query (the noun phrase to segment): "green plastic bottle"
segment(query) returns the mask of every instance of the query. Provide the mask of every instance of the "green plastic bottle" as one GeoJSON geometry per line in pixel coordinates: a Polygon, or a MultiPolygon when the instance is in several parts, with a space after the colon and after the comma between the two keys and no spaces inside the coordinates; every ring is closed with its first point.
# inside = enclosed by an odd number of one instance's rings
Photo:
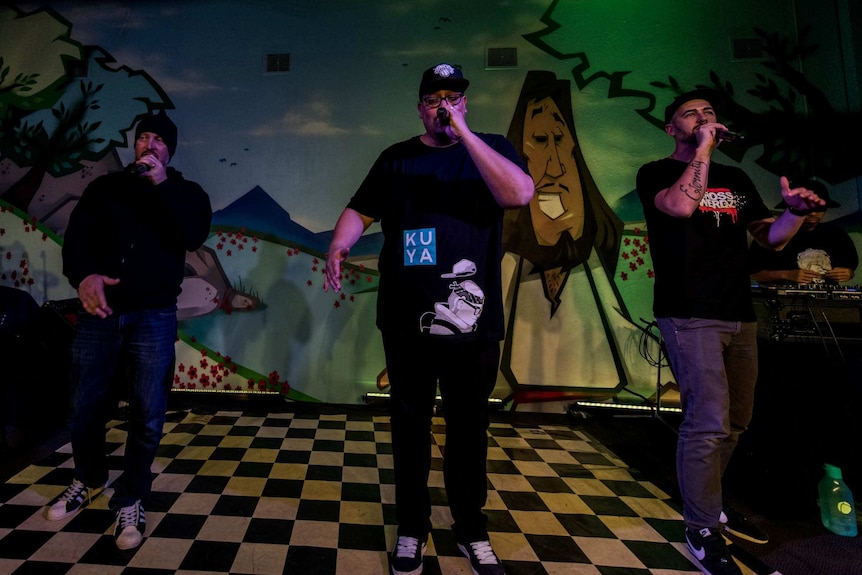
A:
{"type": "Polygon", "coordinates": [[[857,535],[858,531],[853,496],[850,490],[843,480],[841,468],[828,464],[824,465],[825,474],[818,484],[820,512],[823,525],[829,530],[839,535],[853,537],[857,535]]]}

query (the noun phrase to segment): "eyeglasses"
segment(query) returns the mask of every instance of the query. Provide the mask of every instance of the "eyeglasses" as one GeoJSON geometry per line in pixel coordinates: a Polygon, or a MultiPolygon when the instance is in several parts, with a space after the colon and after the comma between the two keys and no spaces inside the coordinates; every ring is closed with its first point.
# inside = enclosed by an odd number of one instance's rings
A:
{"type": "Polygon", "coordinates": [[[422,101],[425,106],[430,109],[436,108],[440,106],[443,100],[445,100],[453,106],[459,104],[464,96],[464,93],[455,93],[443,97],[431,96],[422,98],[422,101]]]}

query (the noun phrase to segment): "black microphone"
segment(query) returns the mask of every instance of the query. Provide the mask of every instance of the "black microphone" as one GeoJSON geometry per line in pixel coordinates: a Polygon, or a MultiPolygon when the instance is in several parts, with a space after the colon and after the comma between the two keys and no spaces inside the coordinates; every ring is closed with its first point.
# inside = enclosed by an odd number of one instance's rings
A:
{"type": "Polygon", "coordinates": [[[151,165],[144,163],[134,163],[128,166],[127,171],[134,176],[139,177],[143,175],[149,171],[151,165]]]}
{"type": "Polygon", "coordinates": [[[449,115],[448,110],[440,106],[437,110],[437,116],[441,124],[445,125],[449,125],[449,115]]]}
{"type": "Polygon", "coordinates": [[[721,141],[731,142],[744,140],[745,136],[739,133],[726,130],[718,130],[717,134],[718,139],[721,141]]]}

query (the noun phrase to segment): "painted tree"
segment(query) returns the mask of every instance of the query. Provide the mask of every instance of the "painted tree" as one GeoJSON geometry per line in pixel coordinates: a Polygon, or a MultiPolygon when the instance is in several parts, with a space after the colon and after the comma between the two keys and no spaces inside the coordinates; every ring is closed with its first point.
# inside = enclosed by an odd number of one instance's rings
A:
{"type": "Polygon", "coordinates": [[[25,14],[13,8],[0,8],[0,157],[7,158],[19,167],[29,168],[23,177],[5,187],[0,197],[26,212],[46,173],[58,178],[81,170],[84,161],[98,161],[118,146],[126,146],[125,134],[139,118],[157,109],[172,107],[169,98],[146,73],[121,66],[105,51],[97,47],[83,46],[71,38],[72,25],[49,7],[25,14]]]}
{"type": "MultiPolygon", "coordinates": [[[[800,31],[798,43],[756,27],[754,33],[762,39],[765,58],[761,65],[769,72],[756,74],[756,82],[744,91],[764,102],[765,110],[756,112],[739,103],[734,84],[723,80],[713,70],[709,74],[710,83],[695,86],[714,89],[721,97],[723,121],[730,126],[743,126],[747,139],[724,146],[725,154],[740,162],[747,150],[761,144],[762,149],[755,162],[775,175],[786,175],[792,179],[819,177],[834,185],[862,174],[858,161],[862,146],[846,136],[862,128],[862,116],[857,112],[840,112],[833,107],[823,91],[798,70],[798,61],[814,53],[817,47],[808,42],[810,27],[800,31]]],[[[669,88],[679,93],[686,91],[672,76],[665,82],[652,82],[657,88],[669,88]]]]}
{"type": "Polygon", "coordinates": [[[665,129],[659,102],[669,102],[674,95],[696,87],[708,87],[717,91],[722,97],[720,117],[731,129],[745,133],[745,140],[721,145],[723,153],[738,161],[752,148],[761,147],[755,162],[770,173],[796,178],[817,176],[834,185],[862,174],[858,160],[862,147],[852,136],[862,127],[862,115],[857,111],[839,111],[824,92],[800,71],[799,63],[816,52],[818,47],[810,41],[811,28],[802,28],[795,39],[754,26],[753,32],[761,42],[764,54],[761,72],[755,73],[753,81],[728,81],[711,69],[702,83],[681,82],[678,78],[692,73],[685,70],[695,58],[666,56],[688,54],[689,47],[700,43],[702,31],[696,26],[675,28],[660,37],[662,50],[631,51],[631,45],[651,45],[656,35],[665,31],[669,21],[665,11],[657,9],[642,12],[637,19],[608,17],[620,7],[608,2],[562,2],[554,0],[542,17],[545,29],[523,36],[538,48],[560,60],[571,60],[573,80],[580,91],[597,81],[606,84],[608,98],[633,98],[642,103],[634,112],[659,129],[665,129]],[[652,81],[645,87],[630,66],[644,66],[646,60],[663,56],[662,66],[677,70],[664,81],[652,81]],[[628,43],[606,42],[602,34],[608,34],[606,27],[584,24],[601,21],[613,22],[613,32],[628,39],[628,43]],[[755,110],[743,104],[737,96],[741,92],[758,99],[761,104],[755,110]],[[592,64],[582,46],[590,46],[591,55],[598,65],[592,64]],[[626,70],[606,71],[620,64],[627,66],[626,70]]]}

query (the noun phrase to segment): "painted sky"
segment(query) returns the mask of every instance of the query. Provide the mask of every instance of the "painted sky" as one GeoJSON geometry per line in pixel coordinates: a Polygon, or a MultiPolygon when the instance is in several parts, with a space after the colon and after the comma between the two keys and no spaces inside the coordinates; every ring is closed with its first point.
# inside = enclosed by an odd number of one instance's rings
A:
{"type": "MultiPolygon", "coordinates": [[[[524,58],[530,58],[519,27],[530,21],[536,30],[547,2],[516,2],[521,18],[502,17],[490,6],[480,12],[465,6],[453,6],[440,13],[441,2],[363,2],[302,0],[288,2],[139,2],[132,5],[106,2],[51,2],[51,7],[72,23],[72,38],[84,44],[101,46],[121,64],[146,71],[167,93],[177,109],[172,113],[180,128],[180,143],[173,165],[206,187],[217,210],[258,184],[278,200],[290,199],[285,208],[312,231],[328,230],[380,150],[394,141],[422,132],[415,107],[419,76],[425,68],[444,60],[462,64],[467,72],[481,69],[486,45],[518,43],[524,58]],[[263,55],[269,52],[291,53],[291,71],[284,75],[263,74],[263,55]]],[[[471,120],[475,130],[497,131],[506,129],[524,72],[520,68],[480,82],[471,87],[471,120]]],[[[26,12],[40,7],[42,3],[17,3],[26,12]]],[[[131,159],[131,152],[121,153],[125,161],[131,159]]]]}
{"type": "MultiPolygon", "coordinates": [[[[468,119],[473,130],[505,133],[527,69],[545,69],[570,80],[576,60],[555,57],[523,37],[547,29],[542,19],[549,9],[566,24],[546,39],[567,54],[583,51],[589,58],[588,74],[624,71],[626,86],[651,91],[650,83],[672,74],[688,85],[707,81],[708,70],[715,69],[725,78],[746,78],[759,70],[759,63],[732,62],[728,54],[730,36],[750,36],[754,20],[781,28],[792,24],[789,0],[752,0],[745,15],[719,6],[734,6],[734,0],[716,0],[711,11],[681,10],[675,0],[657,2],[588,0],[522,0],[449,3],[438,0],[297,0],[94,2],[52,1],[49,5],[72,24],[72,39],[102,48],[123,65],[146,71],[168,94],[176,108],[172,113],[180,128],[180,145],[173,165],[204,186],[218,210],[259,184],[298,222],[314,232],[328,230],[380,151],[392,143],[423,131],[415,108],[418,82],[423,70],[443,60],[462,65],[472,84],[468,92],[468,119]],[[488,47],[517,47],[517,69],[483,71],[488,47]],[[291,53],[291,71],[286,74],[264,74],[264,53],[291,53]]],[[[668,137],[635,113],[645,102],[632,97],[608,98],[608,81],[598,80],[572,93],[578,135],[587,160],[604,196],[613,205],[632,190],[637,166],[671,151],[668,137]]],[[[749,162],[747,166],[766,197],[777,192],[777,177],[761,173],[749,162]]],[[[16,3],[25,12],[44,6],[41,2],[16,3]]],[[[131,160],[131,150],[120,150],[124,161],[131,160]]]]}

